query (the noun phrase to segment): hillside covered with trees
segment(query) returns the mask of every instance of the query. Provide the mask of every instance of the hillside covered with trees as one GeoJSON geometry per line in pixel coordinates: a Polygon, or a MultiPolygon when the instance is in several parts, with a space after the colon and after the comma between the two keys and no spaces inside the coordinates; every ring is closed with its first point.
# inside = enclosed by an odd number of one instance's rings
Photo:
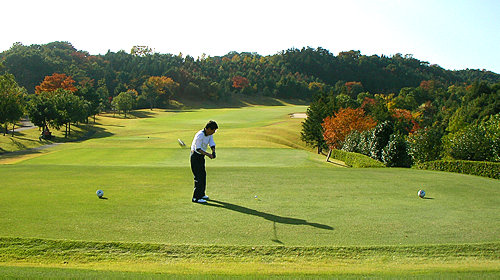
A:
{"type": "MultiPolygon", "coordinates": [[[[72,77],[78,85],[90,85],[95,89],[104,86],[108,96],[100,96],[105,100],[128,90],[136,90],[139,97],[143,94],[143,85],[151,77],[169,77],[177,86],[170,89],[165,99],[183,99],[187,98],[208,99],[214,101],[230,98],[232,92],[237,92],[247,95],[258,95],[282,98],[298,98],[310,101],[320,88],[331,88],[338,89],[351,81],[349,96],[354,96],[360,92],[383,94],[398,93],[403,87],[418,87],[422,81],[433,80],[445,86],[483,80],[493,83],[500,82],[500,75],[485,70],[472,70],[450,71],[406,55],[397,54],[391,57],[373,55],[366,56],[357,51],[341,52],[336,56],[325,49],[317,48],[289,49],[270,56],[264,56],[254,53],[241,53],[231,52],[223,56],[204,56],[196,58],[189,56],[155,53],[148,47],[135,46],[129,53],[124,51],[108,53],[104,55],[91,55],[85,51],[77,50],[69,42],[54,42],[49,44],[26,46],[16,42],[9,50],[0,53],[1,71],[13,74],[18,84],[30,93],[48,76],[58,73],[72,77]]],[[[160,99],[156,106],[166,106],[165,100],[160,99]]],[[[147,107],[147,102],[139,102],[138,107],[147,107]]]]}
{"type": "Polygon", "coordinates": [[[345,51],[335,55],[322,48],[288,49],[266,57],[255,53],[241,53],[231,52],[223,56],[202,56],[195,59],[190,56],[157,53],[147,46],[135,46],[129,51],[109,52],[103,55],[91,55],[85,51],[75,49],[69,42],[55,42],[47,44],[26,46],[16,42],[9,50],[0,53],[0,87],[2,98],[0,120],[5,125],[16,122],[26,108],[32,120],[43,129],[66,127],[68,134],[72,123],[78,123],[100,112],[113,109],[126,113],[133,109],[169,108],[174,104],[196,102],[200,104],[231,104],[236,97],[262,97],[303,100],[310,103],[307,120],[303,124],[302,139],[320,152],[327,148],[361,153],[392,166],[404,166],[445,158],[499,161],[500,75],[486,70],[467,70],[452,71],[408,55],[397,54],[392,56],[363,55],[358,51],[345,51]],[[354,122],[367,125],[353,125],[354,122]]]}

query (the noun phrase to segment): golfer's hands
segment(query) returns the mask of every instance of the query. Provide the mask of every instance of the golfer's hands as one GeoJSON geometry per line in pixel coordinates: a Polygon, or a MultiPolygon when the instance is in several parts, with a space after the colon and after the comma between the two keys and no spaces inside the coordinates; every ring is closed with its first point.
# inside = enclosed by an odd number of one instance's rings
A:
{"type": "Polygon", "coordinates": [[[216,154],[214,150],[212,154],[212,159],[215,159],[216,158],[216,154]]]}
{"type": "Polygon", "coordinates": [[[211,159],[214,159],[215,157],[215,155],[213,154],[208,154],[207,152],[207,156],[211,159]]]}

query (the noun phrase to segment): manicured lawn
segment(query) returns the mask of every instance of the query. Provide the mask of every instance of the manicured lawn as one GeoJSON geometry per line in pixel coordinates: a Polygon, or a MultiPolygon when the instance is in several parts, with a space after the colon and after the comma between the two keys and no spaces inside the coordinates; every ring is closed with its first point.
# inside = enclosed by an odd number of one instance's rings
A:
{"type": "Polygon", "coordinates": [[[150,273],[195,274],[200,263],[209,263],[204,273],[216,275],[295,277],[339,275],[347,277],[373,274],[390,278],[384,267],[399,275],[422,277],[445,276],[497,277],[500,270],[500,184],[498,180],[458,174],[394,168],[357,169],[340,167],[330,163],[300,142],[300,119],[291,119],[287,114],[306,111],[304,106],[258,106],[235,109],[194,110],[185,112],[141,111],[133,119],[114,118],[110,115],[99,117],[93,139],[63,144],[12,164],[0,165],[0,236],[21,238],[16,244],[6,240],[0,248],[0,276],[15,273],[31,275],[73,275],[77,278],[93,277],[96,268],[109,278],[120,278],[125,270],[142,274],[124,274],[132,278],[151,277],[150,273]],[[216,133],[217,159],[207,161],[208,183],[207,193],[213,200],[207,205],[191,204],[193,181],[189,163],[189,148],[179,146],[176,139],[181,139],[189,146],[193,136],[210,119],[217,120],[221,129],[216,133]],[[33,237],[43,244],[51,240],[73,240],[69,249],[55,241],[59,253],[26,255],[22,249],[33,243],[33,237]],[[101,242],[110,248],[143,244],[152,248],[127,255],[113,256],[114,249],[94,252],[87,242],[101,242]],[[156,255],[154,244],[176,247],[181,252],[195,246],[205,253],[171,259],[172,255],[156,255]],[[247,251],[253,248],[264,248],[262,254],[236,254],[228,259],[224,257],[234,251],[247,251]],[[94,192],[102,188],[107,199],[98,199],[94,192]],[[428,199],[418,199],[418,189],[426,190],[428,199]],[[347,255],[330,254],[339,248],[351,252],[347,255]],[[221,247],[222,254],[210,253],[212,246],[221,247]],[[81,246],[82,255],[75,255],[75,247],[81,246]],[[298,256],[313,249],[308,258],[298,256]],[[72,261],[64,265],[64,255],[72,261]],[[433,253],[425,254],[428,245],[433,253]],[[415,268],[415,261],[424,266],[415,268]]]}

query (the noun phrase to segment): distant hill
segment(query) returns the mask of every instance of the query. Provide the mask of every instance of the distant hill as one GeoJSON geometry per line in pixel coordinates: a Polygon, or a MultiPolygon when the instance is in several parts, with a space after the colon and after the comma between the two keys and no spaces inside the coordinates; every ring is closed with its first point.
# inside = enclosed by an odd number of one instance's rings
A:
{"type": "Polygon", "coordinates": [[[346,51],[335,55],[322,48],[308,48],[284,50],[274,55],[262,56],[256,53],[243,53],[231,52],[223,56],[203,56],[196,59],[190,56],[154,53],[148,47],[134,47],[129,54],[125,51],[109,52],[104,55],[91,55],[85,51],[75,49],[70,42],[53,42],[48,44],[25,46],[18,43],[0,54],[1,69],[14,75],[18,83],[32,93],[45,77],[54,73],[63,73],[71,76],[79,84],[91,84],[97,88],[99,80],[104,85],[110,98],[127,89],[137,90],[140,95],[142,85],[150,76],[166,76],[174,80],[179,85],[173,93],[173,99],[188,99],[209,100],[216,103],[231,99],[232,93],[240,93],[247,96],[258,96],[310,100],[318,88],[331,89],[352,85],[356,92],[385,93],[398,93],[402,88],[419,86],[422,81],[434,80],[444,85],[463,84],[479,80],[495,83],[500,82],[500,75],[489,71],[468,69],[457,71],[451,71],[425,61],[418,60],[410,55],[397,54],[391,57],[374,55],[370,56],[363,55],[358,51],[346,51]]]}

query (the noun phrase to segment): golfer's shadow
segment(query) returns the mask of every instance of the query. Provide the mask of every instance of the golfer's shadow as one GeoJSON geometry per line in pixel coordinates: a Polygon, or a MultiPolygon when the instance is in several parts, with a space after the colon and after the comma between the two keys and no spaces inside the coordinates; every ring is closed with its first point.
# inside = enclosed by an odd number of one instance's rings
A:
{"type": "Polygon", "coordinates": [[[303,219],[292,218],[279,216],[259,211],[245,207],[226,202],[215,200],[210,200],[206,205],[208,206],[224,208],[230,210],[241,213],[246,214],[257,216],[273,222],[278,223],[296,225],[306,225],[321,229],[332,230],[335,228],[327,225],[316,223],[311,223],[303,219]]]}

